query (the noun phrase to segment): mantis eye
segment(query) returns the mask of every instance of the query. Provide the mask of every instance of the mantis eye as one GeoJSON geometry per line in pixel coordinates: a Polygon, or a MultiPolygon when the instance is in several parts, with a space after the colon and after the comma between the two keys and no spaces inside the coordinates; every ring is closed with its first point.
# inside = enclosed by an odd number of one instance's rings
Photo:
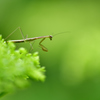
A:
{"type": "Polygon", "coordinates": [[[51,41],[53,37],[50,35],[49,37],[51,41]]]}

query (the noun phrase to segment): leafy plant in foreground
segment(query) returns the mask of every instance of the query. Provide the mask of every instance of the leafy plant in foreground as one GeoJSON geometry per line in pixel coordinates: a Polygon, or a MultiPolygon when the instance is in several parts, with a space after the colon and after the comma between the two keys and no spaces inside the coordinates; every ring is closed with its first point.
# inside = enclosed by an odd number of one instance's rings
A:
{"type": "Polygon", "coordinates": [[[17,88],[22,88],[26,87],[29,83],[28,79],[30,78],[33,79],[44,81],[45,79],[45,74],[44,76],[45,69],[44,67],[40,67],[38,52],[36,52],[32,54],[27,52],[24,48],[20,48],[19,50],[15,50],[15,45],[11,42],[6,43],[2,38],[1,34],[0,37],[0,97],[6,93],[10,92],[17,88]]]}

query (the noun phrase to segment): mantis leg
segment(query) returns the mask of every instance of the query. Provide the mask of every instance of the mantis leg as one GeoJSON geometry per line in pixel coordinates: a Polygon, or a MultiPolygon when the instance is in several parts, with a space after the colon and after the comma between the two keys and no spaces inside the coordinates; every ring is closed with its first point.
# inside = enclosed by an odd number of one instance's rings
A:
{"type": "Polygon", "coordinates": [[[30,52],[33,50],[33,46],[34,42],[36,41],[33,41],[33,43],[29,43],[30,45],[29,53],[30,52]]]}
{"type": "Polygon", "coordinates": [[[48,49],[44,46],[41,44],[45,39],[44,37],[39,43],[39,44],[43,51],[48,52],[48,49]]]}
{"type": "Polygon", "coordinates": [[[14,33],[19,29],[20,32],[23,38],[24,39],[25,39],[24,35],[20,27],[17,28],[5,38],[5,40],[14,33]]]}

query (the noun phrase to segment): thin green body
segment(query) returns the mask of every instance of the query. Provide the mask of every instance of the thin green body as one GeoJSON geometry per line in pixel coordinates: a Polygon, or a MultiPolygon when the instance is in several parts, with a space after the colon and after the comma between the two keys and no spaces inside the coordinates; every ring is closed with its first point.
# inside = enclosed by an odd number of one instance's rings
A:
{"type": "MultiPolygon", "coordinates": [[[[43,38],[50,38],[50,40],[52,40],[52,36],[50,35],[48,36],[43,36],[30,38],[23,39],[17,40],[9,40],[14,43],[15,43],[28,42],[32,41],[43,38]]],[[[8,40],[7,42],[9,42],[8,40]]]]}
{"type": "MultiPolygon", "coordinates": [[[[43,51],[48,52],[48,49],[46,47],[41,44],[45,39],[46,38],[50,38],[48,39],[52,40],[52,36],[50,35],[48,36],[43,36],[30,38],[23,39],[17,40],[10,40],[11,42],[16,43],[29,42],[39,39],[43,39],[39,42],[39,44],[43,51]]],[[[9,42],[8,40],[7,42],[9,42]]]]}

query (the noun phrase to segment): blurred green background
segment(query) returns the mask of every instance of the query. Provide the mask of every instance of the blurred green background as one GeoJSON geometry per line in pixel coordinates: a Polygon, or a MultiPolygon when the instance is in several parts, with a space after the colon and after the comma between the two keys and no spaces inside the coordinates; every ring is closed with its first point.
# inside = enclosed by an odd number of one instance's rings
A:
{"type": "MultiPolygon", "coordinates": [[[[41,66],[46,66],[46,75],[47,77],[45,83],[33,81],[31,87],[28,88],[23,90],[19,90],[14,93],[10,94],[7,95],[1,98],[1,100],[23,100],[21,99],[28,100],[100,100],[100,2],[98,1],[93,1],[89,0],[85,1],[67,0],[60,0],[62,1],[56,0],[46,1],[40,0],[42,1],[28,0],[0,0],[0,34],[2,34],[3,38],[5,38],[15,29],[19,26],[20,26],[25,36],[32,37],[50,35],[66,31],[70,31],[66,33],[54,36],[53,40],[46,39],[43,43],[48,49],[48,52],[44,52],[37,46],[40,44],[38,44],[40,40],[35,41],[33,47],[33,52],[38,51],[40,56],[40,60],[41,66]]],[[[11,39],[21,39],[22,37],[19,31],[16,31],[13,35],[8,38],[8,40],[11,39]]],[[[30,47],[29,43],[23,43],[19,44],[16,44],[17,48],[24,46],[28,51],[30,47]]]]}

